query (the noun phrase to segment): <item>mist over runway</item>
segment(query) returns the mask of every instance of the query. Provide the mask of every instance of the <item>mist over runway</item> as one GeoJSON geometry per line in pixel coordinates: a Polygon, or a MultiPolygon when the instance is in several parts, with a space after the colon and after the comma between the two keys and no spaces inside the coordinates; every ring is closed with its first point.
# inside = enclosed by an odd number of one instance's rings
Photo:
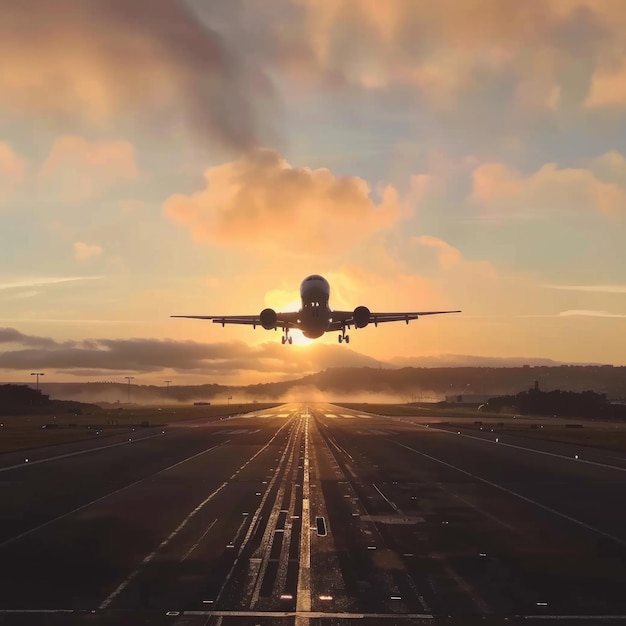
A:
{"type": "Polygon", "coordinates": [[[392,418],[320,403],[299,403],[220,420],[201,419],[121,437],[0,455],[0,624],[297,624],[455,624],[478,623],[599,623],[626,620],[626,508],[622,505],[626,484],[626,460],[614,452],[598,450],[580,455],[580,446],[534,441],[509,435],[460,429],[444,430],[426,426],[420,418],[392,418]]]}

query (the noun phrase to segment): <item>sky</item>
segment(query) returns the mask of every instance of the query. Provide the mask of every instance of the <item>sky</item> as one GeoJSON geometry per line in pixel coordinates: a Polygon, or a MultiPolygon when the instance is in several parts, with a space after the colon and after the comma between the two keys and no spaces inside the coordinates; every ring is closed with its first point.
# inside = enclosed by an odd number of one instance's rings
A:
{"type": "Polygon", "coordinates": [[[620,0],[438,0],[229,0],[25,0],[0,5],[0,262],[0,381],[27,381],[38,370],[50,381],[120,380],[131,374],[136,384],[254,383],[292,378],[329,367],[544,362],[626,364],[626,4],[620,0]],[[281,346],[279,332],[169,318],[174,314],[255,314],[265,307],[297,310],[300,281],[312,272],[324,275],[331,282],[331,308],[350,310],[361,304],[377,311],[459,309],[464,313],[353,331],[350,346],[338,345],[335,333],[307,345],[281,346]]]}

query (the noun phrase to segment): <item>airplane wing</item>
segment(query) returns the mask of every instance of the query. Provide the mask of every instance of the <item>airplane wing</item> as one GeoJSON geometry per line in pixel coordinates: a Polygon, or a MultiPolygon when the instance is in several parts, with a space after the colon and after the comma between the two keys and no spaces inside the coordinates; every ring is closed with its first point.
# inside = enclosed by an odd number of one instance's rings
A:
{"type": "MultiPolygon", "coordinates": [[[[408,324],[410,320],[415,320],[422,316],[443,314],[456,313],[460,313],[460,310],[449,310],[447,311],[428,311],[406,312],[370,312],[369,317],[369,323],[376,326],[380,323],[403,321],[408,324]]],[[[332,321],[329,330],[341,330],[345,326],[350,326],[355,325],[354,315],[354,311],[332,311],[332,321]]]]}
{"type": "MultiPolygon", "coordinates": [[[[250,325],[254,327],[261,326],[260,315],[247,315],[225,316],[212,316],[208,315],[204,316],[194,315],[173,315],[172,318],[182,318],[208,320],[223,326],[227,324],[250,325]]],[[[298,312],[288,312],[286,313],[276,313],[277,318],[276,327],[281,329],[288,328],[299,328],[298,312]]]]}

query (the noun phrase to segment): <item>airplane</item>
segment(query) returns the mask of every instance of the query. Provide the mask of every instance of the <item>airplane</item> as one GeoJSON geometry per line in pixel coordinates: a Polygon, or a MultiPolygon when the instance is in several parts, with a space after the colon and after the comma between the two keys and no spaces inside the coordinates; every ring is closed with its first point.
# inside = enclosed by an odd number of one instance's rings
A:
{"type": "Polygon", "coordinates": [[[257,315],[220,316],[174,315],[170,317],[208,320],[223,325],[229,324],[252,325],[254,329],[258,324],[267,330],[283,329],[282,344],[292,344],[292,338],[289,334],[290,329],[299,329],[305,337],[312,339],[320,338],[325,332],[339,331],[338,343],[349,343],[350,338],[346,331],[353,327],[364,328],[372,322],[376,328],[380,323],[402,321],[407,323],[421,316],[454,313],[458,313],[462,311],[429,311],[407,312],[372,312],[365,306],[358,306],[352,311],[336,311],[329,308],[330,285],[326,279],[319,275],[310,275],[303,280],[300,286],[301,308],[296,312],[278,312],[270,308],[265,308],[257,315]]]}

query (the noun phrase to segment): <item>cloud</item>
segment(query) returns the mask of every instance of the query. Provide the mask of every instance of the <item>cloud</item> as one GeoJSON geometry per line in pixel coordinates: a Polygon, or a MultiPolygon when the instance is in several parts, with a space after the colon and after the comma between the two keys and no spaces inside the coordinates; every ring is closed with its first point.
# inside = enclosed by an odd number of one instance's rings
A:
{"type": "Polygon", "coordinates": [[[603,107],[620,107],[626,104],[626,59],[624,59],[618,68],[600,68],[594,72],[589,93],[584,104],[588,107],[592,108],[603,107]]]}
{"type": "Polygon", "coordinates": [[[424,235],[416,238],[417,242],[422,245],[433,249],[436,251],[439,262],[442,267],[447,268],[453,267],[461,262],[462,258],[460,251],[444,241],[432,236],[424,235]]]}
{"type": "Polygon", "coordinates": [[[252,346],[242,341],[207,343],[146,338],[114,339],[99,338],[76,341],[58,342],[50,338],[26,335],[12,328],[0,329],[0,343],[18,344],[23,348],[0,353],[0,369],[28,370],[33,368],[48,369],[62,369],[68,371],[123,371],[141,373],[149,373],[167,369],[182,373],[211,374],[219,377],[246,371],[253,372],[266,372],[271,374],[300,372],[307,373],[330,367],[376,365],[379,361],[343,347],[323,344],[301,348],[294,346],[285,347],[278,342],[270,342],[252,346]]]}
{"type": "Polygon", "coordinates": [[[206,188],[190,195],[175,194],[169,197],[164,204],[163,211],[169,218],[189,228],[195,241],[208,241],[253,250],[283,254],[328,254],[336,256],[373,233],[392,228],[407,209],[393,186],[385,186],[380,190],[378,203],[372,199],[369,184],[361,178],[353,176],[336,176],[330,170],[291,166],[278,152],[268,149],[258,149],[235,161],[210,168],[205,172],[206,188]]]}
{"type": "Polygon", "coordinates": [[[381,266],[372,271],[362,265],[344,264],[335,272],[331,272],[326,275],[331,285],[331,298],[335,309],[344,308],[352,311],[357,305],[365,305],[372,311],[381,311],[400,310],[409,311],[438,305],[445,301],[430,280],[398,264],[396,271],[389,273],[388,269],[381,266]]]}
{"type": "Polygon", "coordinates": [[[623,28],[615,28],[616,19],[624,15],[620,2],[603,2],[546,0],[540,3],[511,0],[483,0],[467,3],[445,0],[436,3],[395,0],[380,2],[373,0],[293,0],[304,12],[305,35],[293,28],[303,43],[298,50],[296,68],[305,75],[323,74],[329,82],[358,84],[369,89],[388,88],[395,85],[414,87],[440,108],[467,104],[462,95],[472,91],[480,99],[500,82],[500,95],[511,99],[521,107],[554,110],[563,99],[578,102],[586,96],[593,71],[602,66],[603,59],[617,49],[622,50],[623,28]],[[581,57],[591,61],[581,65],[581,57]]]}
{"type": "Polygon", "coordinates": [[[273,102],[271,82],[253,56],[244,54],[245,42],[228,40],[218,30],[206,26],[182,0],[109,0],[103,1],[63,0],[53,3],[43,0],[25,0],[18,3],[0,3],[0,22],[4,25],[0,48],[3,64],[0,70],[0,86],[3,110],[30,114],[37,120],[43,111],[49,124],[53,115],[60,124],[73,127],[78,123],[97,125],[131,120],[135,124],[148,118],[160,133],[177,131],[182,122],[194,139],[239,150],[258,144],[266,129],[265,116],[273,102]]]}
{"type": "MultiPolygon", "coordinates": [[[[561,362],[547,358],[525,357],[498,357],[469,355],[447,354],[431,355],[412,357],[395,357],[391,359],[391,364],[396,367],[521,367],[525,365],[536,366],[554,366],[561,365],[561,362]]],[[[472,390],[475,394],[476,389],[472,390]]]]}
{"type": "Polygon", "coordinates": [[[93,259],[97,257],[102,253],[103,249],[101,246],[96,245],[92,245],[86,244],[82,242],[74,242],[74,253],[76,261],[88,261],[93,259]]]}
{"type": "Polygon", "coordinates": [[[462,280],[466,280],[471,275],[474,279],[489,280],[493,280],[497,278],[497,272],[491,263],[481,260],[470,260],[463,257],[461,251],[442,240],[436,237],[428,235],[422,235],[413,239],[421,246],[433,250],[436,254],[439,265],[443,270],[450,271],[458,276],[460,272],[462,280]]]}
{"type": "Polygon", "coordinates": [[[614,150],[611,150],[602,155],[592,159],[589,163],[589,167],[596,177],[605,182],[623,185],[626,178],[626,158],[620,153],[614,150]]]}
{"type": "Polygon", "coordinates": [[[16,329],[12,328],[0,328],[0,344],[18,344],[24,346],[28,346],[40,348],[53,348],[59,345],[52,338],[27,335],[22,333],[16,329]]]}
{"type": "Polygon", "coordinates": [[[480,212],[508,214],[524,213],[541,216],[547,216],[555,212],[570,213],[575,211],[596,212],[615,218],[626,211],[626,191],[623,180],[619,184],[613,180],[607,181],[607,172],[613,173],[622,167],[619,153],[612,152],[599,157],[590,163],[590,169],[578,168],[559,168],[556,163],[547,163],[538,170],[528,176],[502,163],[484,163],[473,170],[471,200],[480,212]]]}
{"type": "Polygon", "coordinates": [[[133,145],[125,141],[105,141],[92,143],[81,137],[73,136],[62,136],[55,141],[48,156],[39,170],[39,183],[48,191],[57,195],[66,201],[80,202],[98,195],[120,182],[134,180],[138,175],[138,169],[136,164],[133,145]]]}
{"type": "Polygon", "coordinates": [[[545,288],[569,291],[577,291],[608,294],[626,294],[626,285],[620,284],[600,284],[598,285],[544,285],[545,288]]]}
{"type": "Polygon", "coordinates": [[[15,153],[9,144],[5,142],[0,142],[0,202],[4,200],[12,194],[16,188],[24,179],[26,170],[26,161],[15,153]]]}
{"type": "Polygon", "coordinates": [[[34,277],[6,282],[0,282],[0,290],[27,288],[44,286],[60,284],[70,282],[86,280],[97,280],[103,278],[100,276],[67,276],[65,277],[34,277]]]}
{"type": "Polygon", "coordinates": [[[626,314],[620,314],[612,313],[607,311],[599,310],[567,310],[559,313],[558,315],[561,317],[589,317],[612,318],[626,318],[626,314]]]}

